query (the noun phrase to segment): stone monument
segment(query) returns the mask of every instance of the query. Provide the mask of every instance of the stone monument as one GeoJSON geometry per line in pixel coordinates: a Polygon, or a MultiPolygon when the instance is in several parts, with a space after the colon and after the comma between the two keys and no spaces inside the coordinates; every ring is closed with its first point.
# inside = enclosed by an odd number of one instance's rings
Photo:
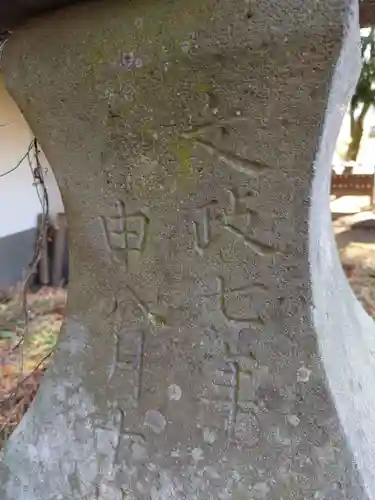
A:
{"type": "Polygon", "coordinates": [[[13,33],[4,50],[2,64],[7,85],[45,151],[61,189],[67,213],[70,237],[71,272],[67,315],[55,356],[36,399],[7,445],[0,466],[0,500],[358,500],[375,498],[375,412],[372,390],[375,385],[374,326],[354,298],[341,269],[332,233],[329,206],[330,162],[341,122],[360,69],[358,5],[352,0],[271,0],[110,1],[77,5],[33,21],[13,33]]]}

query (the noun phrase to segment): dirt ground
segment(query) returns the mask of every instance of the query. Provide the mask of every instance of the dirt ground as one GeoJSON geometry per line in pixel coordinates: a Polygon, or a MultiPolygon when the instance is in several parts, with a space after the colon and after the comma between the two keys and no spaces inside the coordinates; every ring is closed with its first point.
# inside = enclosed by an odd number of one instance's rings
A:
{"type": "MultiPolygon", "coordinates": [[[[342,265],[354,292],[369,315],[375,318],[375,209],[366,209],[355,213],[351,213],[351,207],[349,203],[340,205],[340,210],[347,208],[348,214],[333,212],[333,227],[342,265]]],[[[366,197],[343,197],[343,199],[348,198],[353,198],[355,201],[366,197]]],[[[340,199],[335,202],[342,201],[340,199]]]]}
{"type": "Polygon", "coordinates": [[[27,409],[35,395],[49,359],[43,361],[51,352],[56,342],[63,318],[66,301],[66,291],[62,289],[43,288],[36,293],[27,296],[29,323],[27,336],[22,344],[17,348],[22,338],[25,324],[24,310],[22,304],[22,293],[20,289],[0,294],[0,448],[16,426],[27,409]]]}
{"type": "Polygon", "coordinates": [[[362,304],[367,313],[375,319],[375,240],[374,243],[370,243],[352,242],[340,251],[340,256],[343,267],[349,282],[355,294],[362,304]]]}

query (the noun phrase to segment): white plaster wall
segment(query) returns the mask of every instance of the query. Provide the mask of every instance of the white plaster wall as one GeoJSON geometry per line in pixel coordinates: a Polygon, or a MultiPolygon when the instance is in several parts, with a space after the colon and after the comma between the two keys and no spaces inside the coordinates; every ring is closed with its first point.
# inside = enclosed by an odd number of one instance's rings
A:
{"type": "MultiPolygon", "coordinates": [[[[4,177],[0,177],[0,238],[8,235],[27,230],[36,226],[37,215],[41,213],[41,209],[27,159],[26,159],[17,170],[4,177]]],[[[16,165],[26,152],[33,135],[23,116],[15,103],[5,88],[4,82],[0,74],[0,175],[6,172],[16,165]]],[[[64,211],[60,193],[54,176],[43,154],[41,158],[42,166],[47,169],[45,180],[50,202],[50,213],[52,217],[57,213],[64,211]]]]}

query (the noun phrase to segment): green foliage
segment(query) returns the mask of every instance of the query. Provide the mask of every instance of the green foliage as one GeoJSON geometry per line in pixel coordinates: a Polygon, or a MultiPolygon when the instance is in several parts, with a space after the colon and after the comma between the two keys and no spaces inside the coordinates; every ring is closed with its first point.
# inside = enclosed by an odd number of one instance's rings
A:
{"type": "Polygon", "coordinates": [[[359,80],[354,94],[351,101],[351,107],[355,109],[364,104],[375,104],[375,28],[371,28],[368,33],[361,35],[361,53],[363,64],[359,80]]]}
{"type": "Polygon", "coordinates": [[[364,120],[370,107],[375,104],[375,28],[362,31],[361,38],[361,46],[362,68],[355,92],[351,100],[349,109],[350,119],[350,125],[351,139],[346,154],[346,161],[356,161],[358,154],[363,134],[364,126],[364,120]]]}

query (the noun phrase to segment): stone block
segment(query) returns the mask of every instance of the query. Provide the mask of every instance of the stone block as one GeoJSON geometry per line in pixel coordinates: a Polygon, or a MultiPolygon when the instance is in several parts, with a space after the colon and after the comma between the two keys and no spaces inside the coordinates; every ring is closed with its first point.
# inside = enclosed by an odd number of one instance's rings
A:
{"type": "Polygon", "coordinates": [[[100,2],[85,4],[36,20],[14,33],[3,51],[3,69],[8,87],[39,140],[53,168],[63,196],[68,222],[71,260],[68,312],[56,355],[34,403],[7,445],[0,469],[0,497],[5,500],[293,500],[375,499],[374,429],[375,413],[372,392],[374,385],[373,324],[357,304],[342,273],[332,233],[329,205],[330,163],[340,125],[359,72],[358,5],[348,0],[309,2],[302,0],[274,1],[174,0],[167,2],[100,2]]]}

